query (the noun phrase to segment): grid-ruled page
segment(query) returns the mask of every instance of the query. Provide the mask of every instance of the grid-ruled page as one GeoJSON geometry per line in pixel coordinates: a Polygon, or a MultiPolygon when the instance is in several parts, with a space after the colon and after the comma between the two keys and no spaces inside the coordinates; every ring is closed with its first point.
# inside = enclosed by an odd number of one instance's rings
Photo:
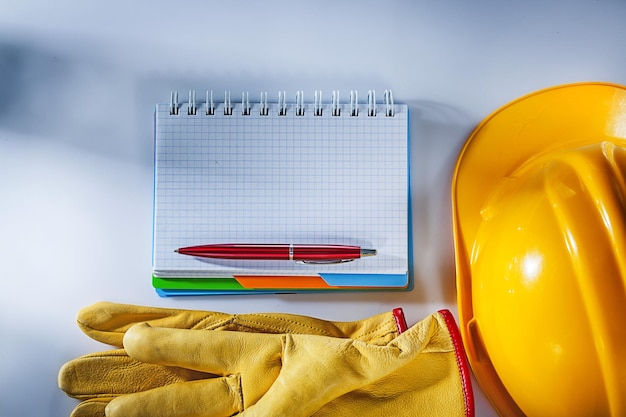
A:
{"type": "Polygon", "coordinates": [[[153,268],[155,276],[168,277],[201,276],[209,277],[235,273],[296,274],[310,275],[322,271],[349,273],[406,273],[408,269],[408,184],[407,107],[396,104],[394,117],[387,117],[382,110],[372,117],[362,110],[358,116],[350,116],[346,110],[339,116],[332,116],[330,106],[325,106],[321,116],[314,115],[313,105],[306,105],[304,115],[296,115],[295,106],[288,106],[286,115],[278,115],[277,105],[269,105],[269,115],[261,115],[259,105],[253,105],[249,115],[242,115],[241,107],[235,106],[231,115],[224,115],[223,104],[216,105],[214,115],[209,115],[200,107],[195,115],[188,115],[187,104],[182,104],[177,115],[170,115],[169,105],[157,105],[155,119],[155,179],[153,268]],[[198,245],[227,243],[324,244],[354,245],[377,250],[377,255],[338,265],[305,265],[290,261],[261,261],[197,258],[174,253],[177,248],[198,245]]]}

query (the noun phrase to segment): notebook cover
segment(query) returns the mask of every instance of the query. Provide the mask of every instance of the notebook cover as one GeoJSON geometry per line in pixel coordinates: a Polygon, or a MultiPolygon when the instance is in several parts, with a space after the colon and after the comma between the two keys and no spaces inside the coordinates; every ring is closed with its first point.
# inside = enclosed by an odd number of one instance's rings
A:
{"type": "Polygon", "coordinates": [[[221,292],[243,291],[401,289],[409,288],[410,218],[408,128],[408,109],[406,105],[393,105],[393,115],[387,112],[388,106],[378,103],[362,104],[358,115],[351,116],[354,104],[299,104],[228,103],[194,102],[190,94],[190,102],[156,106],[155,115],[155,179],[153,262],[153,287],[166,292],[186,291],[221,292]],[[379,253],[371,259],[363,258],[345,264],[314,266],[285,261],[210,260],[186,256],[173,252],[179,247],[215,243],[286,243],[343,244],[375,248],[379,253]]]}

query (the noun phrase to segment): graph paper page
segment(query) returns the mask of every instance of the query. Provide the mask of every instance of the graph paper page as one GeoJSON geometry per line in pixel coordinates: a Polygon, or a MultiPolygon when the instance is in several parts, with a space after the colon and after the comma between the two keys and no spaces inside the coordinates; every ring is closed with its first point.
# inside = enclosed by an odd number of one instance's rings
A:
{"type": "Polygon", "coordinates": [[[217,105],[212,116],[199,107],[196,115],[188,115],[187,104],[182,104],[177,115],[170,115],[169,105],[157,105],[155,117],[155,177],[153,267],[155,276],[168,277],[220,276],[225,273],[298,274],[304,275],[324,271],[346,273],[406,273],[408,268],[408,111],[406,106],[397,104],[394,117],[387,117],[382,109],[371,117],[362,109],[358,116],[350,116],[346,110],[339,116],[332,116],[330,106],[323,107],[322,116],[314,116],[313,105],[305,105],[304,115],[296,115],[294,106],[288,106],[286,115],[278,115],[277,105],[269,105],[269,115],[260,115],[260,105],[252,105],[250,115],[242,115],[240,106],[235,105],[231,115],[224,115],[223,104],[217,105]],[[178,247],[224,243],[327,244],[354,245],[377,250],[377,255],[338,265],[312,266],[289,261],[259,261],[197,258],[174,253],[178,247]]]}

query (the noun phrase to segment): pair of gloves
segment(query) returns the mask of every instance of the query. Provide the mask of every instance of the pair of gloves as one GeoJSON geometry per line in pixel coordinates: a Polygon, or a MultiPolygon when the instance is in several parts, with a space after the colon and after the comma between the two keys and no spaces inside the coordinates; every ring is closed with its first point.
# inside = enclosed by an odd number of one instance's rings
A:
{"type": "Polygon", "coordinates": [[[332,322],[304,316],[284,314],[251,314],[233,315],[215,312],[156,308],[101,302],[81,310],[77,320],[82,331],[93,339],[120,348],[83,356],[66,363],[59,372],[59,387],[70,396],[80,400],[71,417],[205,417],[238,415],[242,417],[297,416],[473,416],[473,401],[468,368],[457,327],[452,314],[445,309],[435,313],[408,329],[401,309],[353,322],[332,322]]]}

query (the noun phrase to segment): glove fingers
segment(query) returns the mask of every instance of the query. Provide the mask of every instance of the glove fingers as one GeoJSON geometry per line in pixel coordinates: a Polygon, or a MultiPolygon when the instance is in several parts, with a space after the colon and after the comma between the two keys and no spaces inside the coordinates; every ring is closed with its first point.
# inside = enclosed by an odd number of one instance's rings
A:
{"type": "Polygon", "coordinates": [[[143,392],[121,396],[112,400],[106,408],[106,417],[194,417],[201,416],[222,417],[231,416],[242,410],[242,404],[239,377],[235,376],[217,378],[209,380],[175,384],[143,392]]]}
{"type": "Polygon", "coordinates": [[[121,348],[124,333],[135,324],[148,321],[153,327],[165,327],[187,329],[228,330],[261,333],[272,333],[313,334],[341,338],[346,337],[381,345],[388,342],[398,335],[396,323],[397,316],[391,312],[384,313],[362,320],[350,322],[333,322],[305,316],[276,313],[268,313],[233,315],[217,312],[159,308],[106,302],[100,302],[84,308],[78,313],[77,322],[82,331],[95,340],[121,348]]]}
{"type": "Polygon", "coordinates": [[[122,347],[123,336],[127,330],[135,324],[142,322],[148,322],[157,327],[186,328],[212,328],[222,326],[231,319],[232,315],[216,312],[174,309],[170,309],[103,302],[99,302],[80,310],[77,316],[77,324],[85,334],[95,340],[118,347],[122,347]]]}
{"type": "Polygon", "coordinates": [[[244,369],[252,368],[259,362],[260,370],[280,366],[280,357],[282,349],[282,342],[281,335],[274,335],[238,332],[207,331],[161,328],[152,327],[146,323],[140,323],[128,330],[124,338],[124,346],[129,355],[141,362],[180,367],[221,375],[240,373],[244,369]]]}
{"type": "Polygon", "coordinates": [[[215,377],[214,375],[182,368],[165,366],[139,362],[127,355],[125,351],[121,350],[106,351],[83,356],[68,362],[61,367],[58,378],[59,387],[71,397],[79,399],[89,399],[97,397],[107,397],[147,390],[174,383],[215,377]]]}

